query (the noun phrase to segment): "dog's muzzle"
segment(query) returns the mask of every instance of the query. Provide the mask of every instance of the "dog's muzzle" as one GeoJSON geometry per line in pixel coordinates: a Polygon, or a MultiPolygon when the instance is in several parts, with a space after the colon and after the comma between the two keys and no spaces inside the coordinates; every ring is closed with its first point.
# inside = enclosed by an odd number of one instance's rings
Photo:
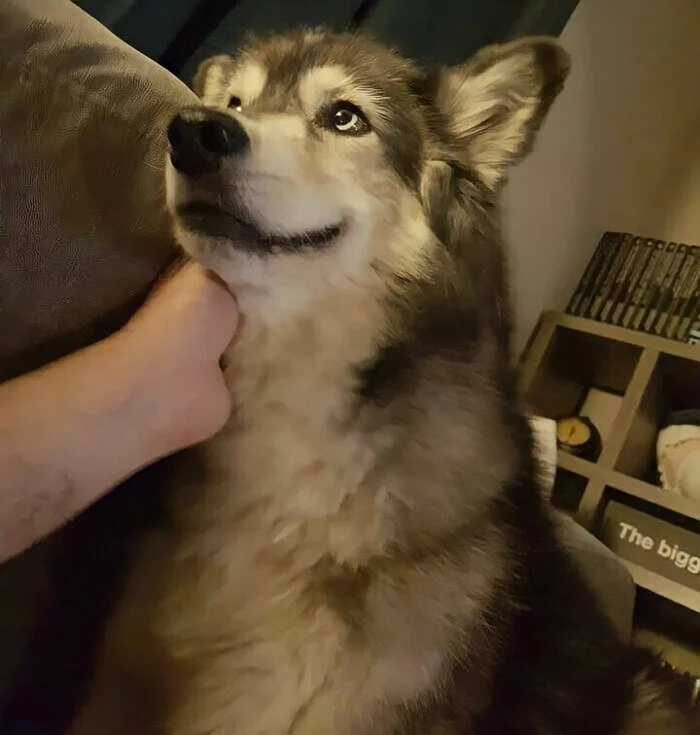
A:
{"type": "Polygon", "coordinates": [[[242,125],[232,116],[225,113],[204,108],[186,108],[175,117],[168,128],[167,134],[170,145],[170,153],[171,161],[175,169],[186,176],[194,177],[215,173],[219,168],[224,158],[244,154],[249,147],[250,140],[242,125]]]}

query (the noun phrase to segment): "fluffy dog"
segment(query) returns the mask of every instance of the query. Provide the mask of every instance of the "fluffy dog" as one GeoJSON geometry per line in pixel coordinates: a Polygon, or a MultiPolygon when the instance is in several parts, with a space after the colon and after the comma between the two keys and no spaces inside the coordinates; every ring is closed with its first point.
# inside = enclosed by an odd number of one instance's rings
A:
{"type": "Polygon", "coordinates": [[[215,271],[235,292],[245,321],[224,369],[236,408],[226,429],[184,462],[174,486],[171,524],[146,546],[109,632],[90,698],[75,726],[75,733],[166,733],[170,735],[650,735],[690,733],[691,727],[656,674],[653,656],[619,641],[555,536],[551,519],[537,491],[530,432],[520,412],[509,348],[511,320],[499,223],[499,197],[510,167],[524,157],[568,72],[568,56],[552,40],[534,38],[485,49],[461,66],[423,72],[387,48],[362,36],[304,31],[253,42],[239,57],[217,57],[203,64],[195,84],[203,104],[182,111],[171,124],[167,196],[178,240],[189,255],[215,271]]]}

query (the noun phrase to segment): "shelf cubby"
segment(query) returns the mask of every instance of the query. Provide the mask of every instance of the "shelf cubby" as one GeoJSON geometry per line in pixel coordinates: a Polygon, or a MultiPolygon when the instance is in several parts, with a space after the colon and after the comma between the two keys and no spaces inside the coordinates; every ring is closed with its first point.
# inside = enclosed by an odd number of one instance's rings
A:
{"type": "MultiPolygon", "coordinates": [[[[667,535],[671,544],[673,531],[684,539],[691,553],[700,548],[700,502],[660,488],[656,465],[656,438],[670,412],[682,409],[700,408],[700,346],[687,345],[655,336],[556,312],[548,312],[543,315],[521,363],[520,378],[521,394],[530,412],[556,419],[577,413],[591,387],[620,397],[608,431],[602,435],[602,450],[594,461],[585,460],[562,451],[558,451],[558,470],[552,497],[553,506],[573,516],[581,525],[605,540],[604,525],[611,522],[605,514],[621,508],[645,525],[667,535]]],[[[680,576],[676,569],[653,563],[642,555],[637,562],[618,553],[640,589],[645,590],[646,610],[658,598],[693,613],[700,612],[700,575],[680,576]]]]}

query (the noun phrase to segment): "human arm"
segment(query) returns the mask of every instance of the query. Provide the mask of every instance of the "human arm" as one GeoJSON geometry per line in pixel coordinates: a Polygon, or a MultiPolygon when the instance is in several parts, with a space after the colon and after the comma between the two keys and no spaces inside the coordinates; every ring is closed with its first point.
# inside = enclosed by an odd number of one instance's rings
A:
{"type": "Polygon", "coordinates": [[[0,561],[14,555],[65,522],[134,472],[159,458],[212,436],[225,423],[230,411],[230,399],[217,363],[236,331],[237,311],[232,296],[212,275],[192,263],[159,287],[129,324],[114,335],[38,371],[0,385],[0,561]]]}

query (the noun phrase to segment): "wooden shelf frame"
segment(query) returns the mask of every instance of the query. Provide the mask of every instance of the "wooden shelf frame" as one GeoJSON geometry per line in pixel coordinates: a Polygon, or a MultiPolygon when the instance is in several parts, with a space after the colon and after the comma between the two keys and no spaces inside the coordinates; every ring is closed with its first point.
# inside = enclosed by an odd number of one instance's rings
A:
{"type": "MultiPolygon", "coordinates": [[[[658,380],[669,360],[689,361],[693,378],[697,374],[697,395],[700,395],[700,346],[683,344],[659,337],[557,312],[547,312],[542,315],[537,329],[523,357],[520,367],[520,390],[530,410],[538,412],[537,395],[546,390],[548,370],[556,369],[556,340],[563,334],[568,338],[577,333],[586,345],[599,343],[603,350],[608,346],[628,362],[630,348],[638,350],[635,363],[623,369],[622,402],[597,462],[590,462],[561,451],[558,455],[558,467],[568,473],[584,480],[583,489],[574,517],[581,525],[594,532],[611,494],[629,498],[700,524],[700,503],[660,488],[640,478],[640,473],[625,473],[621,468],[635,453],[635,441],[648,452],[657,428],[639,419],[647,411],[662,411],[658,405],[650,408],[658,380]]],[[[700,594],[642,568],[623,560],[638,585],[694,611],[700,612],[700,594]]]]}

